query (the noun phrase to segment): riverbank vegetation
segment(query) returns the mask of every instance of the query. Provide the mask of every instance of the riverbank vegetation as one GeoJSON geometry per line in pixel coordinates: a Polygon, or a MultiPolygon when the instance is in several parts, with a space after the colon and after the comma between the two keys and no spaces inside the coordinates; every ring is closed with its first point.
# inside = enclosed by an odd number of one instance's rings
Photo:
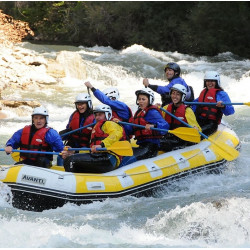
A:
{"type": "Polygon", "coordinates": [[[45,43],[51,43],[90,46],[111,46],[112,48],[119,49],[135,44],[139,44],[151,49],[159,51],[177,51],[181,53],[212,56],[229,51],[239,56],[243,57],[250,58],[250,14],[250,2],[246,1],[221,2],[191,1],[185,1],[181,2],[177,1],[145,2],[141,1],[114,1],[110,2],[100,1],[22,1],[18,2],[12,1],[4,1],[0,3],[0,8],[7,14],[12,16],[17,19],[28,22],[35,34],[34,39],[45,43]]]}

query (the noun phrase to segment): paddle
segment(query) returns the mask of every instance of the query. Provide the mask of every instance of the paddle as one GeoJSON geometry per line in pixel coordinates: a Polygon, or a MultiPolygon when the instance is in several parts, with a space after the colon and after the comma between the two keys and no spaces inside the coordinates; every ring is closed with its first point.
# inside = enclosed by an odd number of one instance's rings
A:
{"type": "MultiPolygon", "coordinates": [[[[127,141],[118,141],[114,143],[109,147],[105,148],[97,148],[98,151],[112,151],[112,152],[121,156],[132,156],[133,154],[133,152],[131,144],[127,141]]],[[[66,150],[72,151],[89,150],[91,150],[91,148],[69,148],[66,150]]]]}
{"type": "MultiPolygon", "coordinates": [[[[151,128],[151,130],[161,131],[165,132],[170,133],[182,139],[183,140],[197,143],[200,142],[200,136],[197,130],[193,128],[190,128],[180,127],[178,128],[173,130],[169,130],[156,128],[151,128]]],[[[141,128],[145,128],[145,126],[132,123],[118,121],[120,122],[117,123],[121,124],[133,126],[141,128]]]]}
{"type": "Polygon", "coordinates": [[[14,161],[18,162],[20,159],[20,153],[18,152],[15,152],[11,153],[11,156],[14,161]]]}
{"type": "MultiPolygon", "coordinates": [[[[184,104],[191,105],[215,105],[218,103],[214,103],[200,102],[184,102],[184,104]]],[[[245,102],[247,103],[222,103],[222,105],[245,105],[250,106],[250,102],[245,102]]]]}
{"type": "Polygon", "coordinates": [[[79,128],[65,133],[60,135],[62,137],[70,134],[83,129],[89,127],[90,127],[96,124],[96,122],[89,124],[85,126],[79,128]]]}
{"type": "MultiPolygon", "coordinates": [[[[201,132],[197,131],[199,132],[199,134],[212,143],[213,143],[216,148],[216,152],[222,156],[222,157],[228,161],[231,161],[235,159],[239,156],[239,152],[234,148],[230,146],[227,144],[220,142],[214,141],[214,140],[210,138],[206,135],[201,132]]],[[[162,108],[159,108],[163,111],[179,121],[189,127],[193,127],[187,123],[183,121],[179,118],[173,115],[173,114],[162,108]]]]}
{"type": "MultiPolygon", "coordinates": [[[[12,149],[12,152],[16,152],[27,153],[43,154],[58,155],[61,153],[57,152],[53,152],[39,151],[24,150],[22,150],[12,149]]],[[[5,151],[5,149],[0,149],[0,151],[5,151]]]]}
{"type": "MultiPolygon", "coordinates": [[[[98,151],[110,151],[122,156],[132,156],[133,154],[133,152],[131,144],[127,141],[120,141],[113,143],[110,147],[106,148],[97,148],[98,151]]],[[[55,155],[59,155],[62,153],[58,152],[53,152],[37,151],[25,150],[21,150],[13,149],[12,152],[32,153],[37,154],[44,154],[55,155]]],[[[90,152],[91,148],[86,148],[82,147],[84,148],[68,148],[67,150],[73,151],[78,150],[89,150],[90,152]]],[[[6,150],[2,148],[0,151],[4,151],[6,150]]]]}

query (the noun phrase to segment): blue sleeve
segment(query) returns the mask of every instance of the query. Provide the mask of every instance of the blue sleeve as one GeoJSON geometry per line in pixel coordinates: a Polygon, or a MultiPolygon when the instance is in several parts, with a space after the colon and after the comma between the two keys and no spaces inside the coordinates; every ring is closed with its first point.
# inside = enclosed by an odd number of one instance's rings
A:
{"type": "Polygon", "coordinates": [[[124,119],[128,119],[130,118],[130,114],[128,106],[124,103],[120,101],[116,100],[114,101],[109,99],[104,93],[97,89],[94,92],[94,96],[101,102],[105,104],[110,106],[112,110],[114,110],[120,118],[124,119]]]}
{"type": "Polygon", "coordinates": [[[16,131],[11,138],[7,141],[6,146],[10,146],[14,149],[16,149],[20,147],[21,137],[23,129],[19,129],[21,130],[16,131]]]}
{"type": "Polygon", "coordinates": [[[171,84],[170,82],[168,85],[164,86],[158,86],[157,91],[155,91],[159,94],[169,93],[170,92],[170,88],[173,86],[169,84],[171,84]]]}
{"type": "Polygon", "coordinates": [[[105,104],[110,106],[111,107],[113,101],[107,96],[102,92],[98,89],[96,89],[93,93],[96,98],[101,102],[105,104]]]}
{"type": "MultiPolygon", "coordinates": [[[[194,113],[196,111],[197,105],[191,105],[191,109],[193,110],[194,113]]],[[[197,98],[192,101],[193,102],[198,102],[198,98],[197,98]]]]}
{"type": "MultiPolygon", "coordinates": [[[[156,128],[169,130],[169,125],[162,116],[160,112],[154,109],[150,109],[147,113],[144,119],[151,124],[157,125],[156,126],[156,128]]],[[[162,134],[167,134],[164,132],[159,132],[162,134]]]]}
{"type": "Polygon", "coordinates": [[[185,80],[180,77],[176,78],[174,78],[168,85],[164,86],[158,86],[157,91],[157,93],[161,94],[168,93],[169,93],[172,86],[176,84],[180,84],[186,87],[187,89],[188,87],[185,81],[185,80]]]}
{"type": "MultiPolygon", "coordinates": [[[[218,93],[217,91],[216,98],[216,102],[221,101],[225,103],[230,103],[231,101],[228,95],[225,91],[219,91],[218,93]]],[[[231,115],[235,113],[234,107],[231,105],[225,105],[225,107],[220,110],[222,111],[224,115],[229,116],[227,115],[231,115]]]]}
{"type": "Polygon", "coordinates": [[[51,146],[52,150],[56,152],[60,152],[64,149],[64,145],[62,140],[60,136],[56,130],[52,129],[51,129],[46,133],[45,137],[45,141],[51,146]]]}

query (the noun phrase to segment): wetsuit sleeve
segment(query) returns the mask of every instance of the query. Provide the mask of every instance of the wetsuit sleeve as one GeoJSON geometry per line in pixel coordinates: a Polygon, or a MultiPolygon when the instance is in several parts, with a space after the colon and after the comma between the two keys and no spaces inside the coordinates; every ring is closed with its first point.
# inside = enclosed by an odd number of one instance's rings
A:
{"type": "Polygon", "coordinates": [[[111,99],[104,94],[104,93],[97,89],[95,89],[95,91],[93,93],[96,98],[101,102],[104,104],[109,105],[113,111],[117,112],[117,113],[120,118],[128,120],[130,116],[130,114],[128,106],[124,103],[120,101],[116,100],[109,100],[111,99]]]}
{"type": "Polygon", "coordinates": [[[198,128],[200,132],[202,131],[201,128],[198,123],[196,119],[196,117],[194,113],[191,108],[187,107],[186,109],[185,116],[187,120],[187,122],[190,126],[194,127],[194,126],[198,128]]]}
{"type": "MultiPolygon", "coordinates": [[[[216,102],[221,101],[225,103],[230,103],[231,101],[228,95],[225,91],[219,91],[218,93],[217,91],[216,98],[216,102]]],[[[227,115],[231,115],[235,113],[234,107],[231,105],[225,105],[225,107],[220,109],[222,110],[220,111],[222,111],[224,115],[229,116],[227,115]]]]}
{"type": "Polygon", "coordinates": [[[102,143],[106,146],[104,147],[108,147],[110,146],[114,143],[118,141],[122,138],[123,134],[123,128],[118,124],[114,122],[110,121],[106,121],[102,127],[103,132],[109,135],[108,137],[103,140],[102,139],[102,143]]]}
{"type": "Polygon", "coordinates": [[[59,152],[63,151],[64,147],[63,141],[62,140],[60,136],[57,131],[51,128],[46,134],[45,137],[45,141],[49,144],[53,151],[58,152],[59,152]]]}
{"type": "Polygon", "coordinates": [[[23,129],[19,129],[21,130],[16,131],[11,138],[7,141],[6,146],[10,146],[14,149],[16,149],[20,147],[21,139],[21,137],[23,129]]]}
{"type": "MultiPolygon", "coordinates": [[[[154,124],[156,128],[163,129],[169,130],[167,129],[169,129],[169,125],[163,118],[161,114],[158,110],[152,109],[150,110],[149,110],[144,118],[148,123],[153,124],[154,124]]],[[[159,132],[162,134],[166,134],[166,132],[159,132]]]]}
{"type": "Polygon", "coordinates": [[[157,92],[158,85],[153,85],[149,84],[148,87],[154,91],[157,92]]]}

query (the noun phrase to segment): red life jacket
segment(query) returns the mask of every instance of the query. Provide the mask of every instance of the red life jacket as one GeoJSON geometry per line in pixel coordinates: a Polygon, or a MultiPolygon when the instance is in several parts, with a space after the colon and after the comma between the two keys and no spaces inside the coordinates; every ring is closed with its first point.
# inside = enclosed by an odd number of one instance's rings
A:
{"type": "MultiPolygon", "coordinates": [[[[95,125],[91,134],[91,148],[94,145],[101,145],[102,141],[103,140],[109,136],[109,134],[105,133],[102,129],[102,127],[106,121],[102,120],[102,121],[97,122],[97,124],[95,125]]],[[[117,159],[117,162],[116,167],[120,165],[120,161],[121,162],[123,157],[114,153],[115,152],[109,152],[109,153],[114,155],[117,159]]],[[[123,127],[121,126],[123,130],[123,135],[121,139],[119,140],[122,141],[127,140],[125,131],[123,127]]]]}
{"type": "MultiPolygon", "coordinates": [[[[31,143],[30,141],[31,133],[31,125],[29,125],[24,127],[22,132],[20,149],[23,150],[42,151],[52,151],[51,147],[45,142],[45,136],[48,131],[49,131],[50,127],[44,127],[36,131],[31,139],[31,143]]],[[[26,159],[28,158],[35,161],[38,157],[45,157],[52,161],[53,159],[53,155],[38,154],[30,153],[32,154],[26,153],[20,153],[20,155],[22,159],[26,159]]]]}
{"type": "MultiPolygon", "coordinates": [[[[150,139],[158,139],[162,138],[162,136],[159,132],[154,130],[150,130],[142,129],[137,127],[133,127],[134,129],[135,139],[139,140],[150,139]]],[[[144,109],[145,110],[139,109],[137,110],[135,114],[133,119],[133,123],[144,126],[149,123],[144,119],[144,118],[149,110],[154,109],[156,109],[161,115],[161,113],[158,107],[154,105],[150,105],[150,106],[144,109]]]]}
{"type": "MultiPolygon", "coordinates": [[[[185,114],[187,106],[185,104],[181,104],[177,109],[173,109],[173,103],[172,103],[168,105],[167,110],[167,111],[171,113],[182,120],[187,123],[187,118],[186,120],[185,114]]],[[[171,116],[166,114],[165,117],[165,119],[168,123],[170,125],[170,129],[174,129],[176,128],[186,126],[179,121],[171,116]]]]}
{"type": "MultiPolygon", "coordinates": [[[[102,129],[102,127],[106,121],[102,120],[102,121],[97,122],[97,124],[95,125],[91,134],[91,143],[90,147],[92,147],[94,145],[101,145],[102,141],[103,140],[109,136],[109,134],[106,134],[102,129]]],[[[123,135],[120,141],[122,141],[126,140],[126,135],[123,127],[121,126],[123,130],[123,135]]]]}
{"type": "MultiPolygon", "coordinates": [[[[87,128],[75,132],[70,135],[68,141],[70,142],[77,143],[79,147],[87,147],[89,146],[92,128],[93,127],[87,127],[87,128]]],[[[69,128],[72,130],[78,129],[80,125],[80,113],[77,111],[75,111],[72,116],[72,118],[69,124],[69,128]]],[[[90,114],[85,120],[83,124],[83,126],[93,123],[95,118],[93,114],[90,114]]]]}
{"type": "MultiPolygon", "coordinates": [[[[222,113],[221,109],[215,106],[208,105],[208,106],[203,105],[199,105],[196,110],[196,115],[198,118],[201,117],[204,119],[207,119],[217,121],[218,124],[220,124],[223,113],[222,113]]],[[[222,90],[213,88],[214,89],[209,89],[209,91],[207,88],[203,89],[198,99],[198,102],[202,102],[215,103],[216,101],[216,93],[222,90]]]]}

